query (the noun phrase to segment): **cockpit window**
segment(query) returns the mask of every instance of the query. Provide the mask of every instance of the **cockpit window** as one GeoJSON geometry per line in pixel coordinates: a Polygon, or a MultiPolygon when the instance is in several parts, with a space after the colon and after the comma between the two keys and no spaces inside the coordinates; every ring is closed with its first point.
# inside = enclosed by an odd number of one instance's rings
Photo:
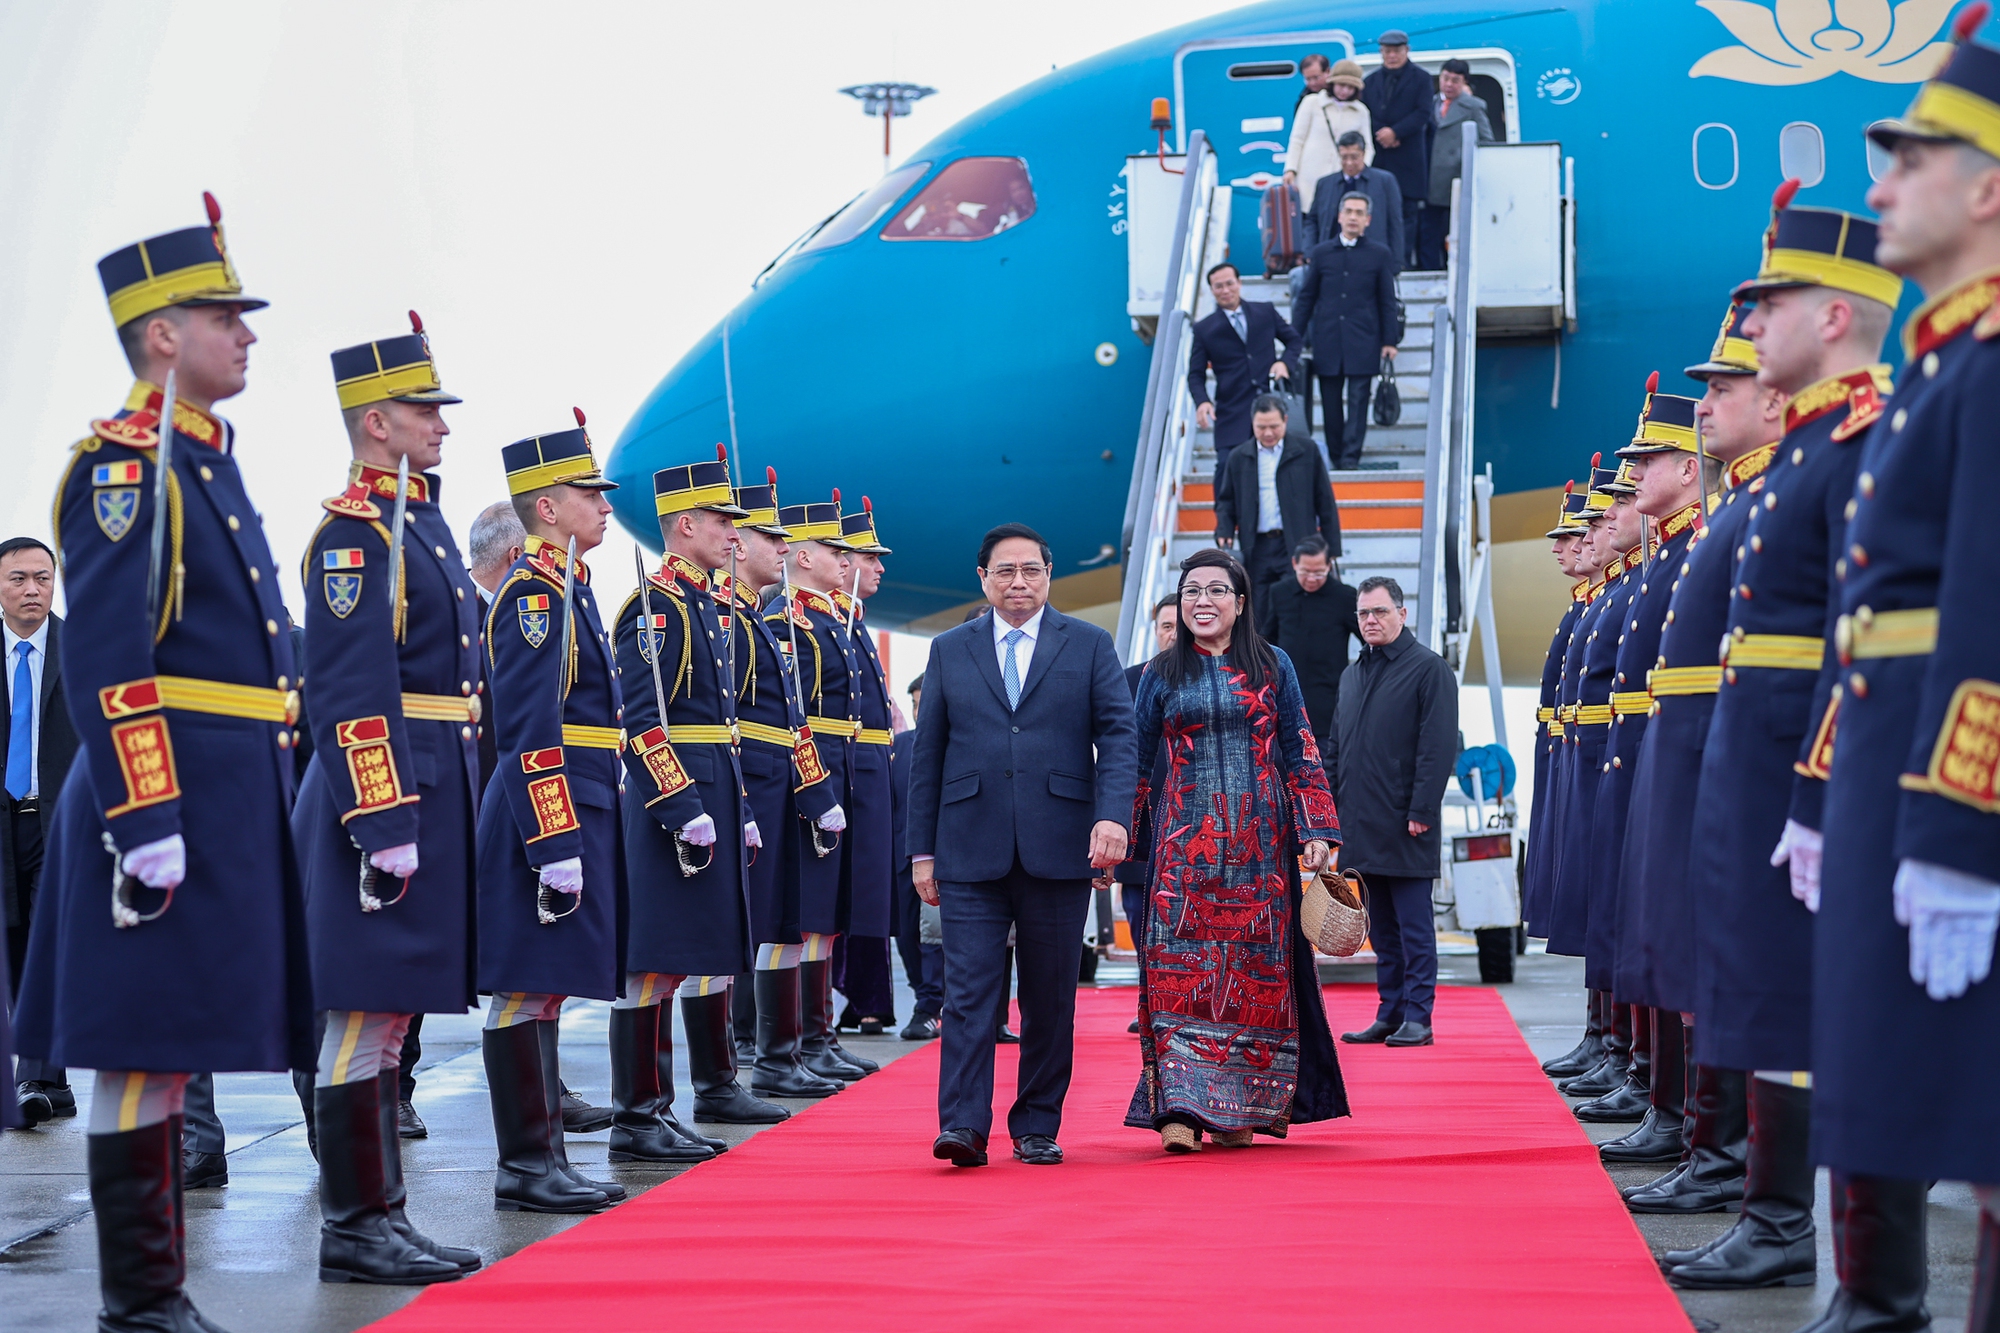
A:
{"type": "Polygon", "coordinates": [[[1035,213],[1036,199],[1025,161],[1012,157],[970,157],[950,163],[884,227],[880,234],[883,240],[978,241],[1020,224],[1035,213]]]}
{"type": "Polygon", "coordinates": [[[932,163],[926,161],[906,164],[886,174],[872,187],[831,218],[814,234],[796,247],[799,254],[842,244],[862,234],[878,222],[907,188],[929,170],[932,163]]]}

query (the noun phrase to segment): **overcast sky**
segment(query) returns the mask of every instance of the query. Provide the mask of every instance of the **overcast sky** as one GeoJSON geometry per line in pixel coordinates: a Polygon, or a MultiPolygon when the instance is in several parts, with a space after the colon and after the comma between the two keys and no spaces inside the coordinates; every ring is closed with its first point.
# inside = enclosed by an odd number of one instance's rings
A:
{"type": "MultiPolygon", "coordinates": [[[[530,4],[488,0],[321,4],[0,0],[0,330],[0,403],[7,408],[0,532],[48,537],[50,498],[71,444],[120,404],[129,382],[96,276],[98,258],[139,238],[201,223],[204,188],[220,198],[229,247],[248,291],[273,303],[256,315],[249,390],[219,409],[238,426],[242,463],[296,614],[299,557],[325,498],[342,488],[348,454],[326,359],[334,348],[407,331],[406,309],[423,314],[446,386],[467,400],[449,411],[443,505],[461,539],[476,510],[503,495],[497,450],[517,437],[569,426],[572,404],[587,411],[600,460],[661,373],[746,293],[750,280],[790,239],[879,176],[881,130],[838,87],[893,77],[940,89],[896,127],[898,159],[948,124],[1052,68],[1228,5],[1194,0],[1015,0],[1004,6],[964,3],[530,4]]],[[[607,593],[632,586],[630,544],[618,529],[591,563],[607,593]]],[[[899,682],[921,663],[895,662],[899,682]]]]}

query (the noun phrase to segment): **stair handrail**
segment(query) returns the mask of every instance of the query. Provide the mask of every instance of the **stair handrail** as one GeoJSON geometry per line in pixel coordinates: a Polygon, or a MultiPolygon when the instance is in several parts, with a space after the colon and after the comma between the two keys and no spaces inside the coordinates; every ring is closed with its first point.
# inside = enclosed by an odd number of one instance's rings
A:
{"type": "Polygon", "coordinates": [[[1417,638],[1434,651],[1442,651],[1443,535],[1446,529],[1446,488],[1442,483],[1446,476],[1457,339],[1449,285],[1446,300],[1432,311],[1432,345],[1424,466],[1423,516],[1420,541],[1417,598],[1417,638]]]}

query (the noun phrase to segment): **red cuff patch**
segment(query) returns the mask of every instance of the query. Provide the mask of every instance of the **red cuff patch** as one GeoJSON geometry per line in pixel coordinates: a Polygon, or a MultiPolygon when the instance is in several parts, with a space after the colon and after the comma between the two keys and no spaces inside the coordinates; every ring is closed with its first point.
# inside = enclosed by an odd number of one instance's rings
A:
{"type": "Polygon", "coordinates": [[[181,794],[166,720],[164,716],[154,716],[118,723],[111,728],[111,738],[126,790],[126,802],[104,812],[107,818],[178,798],[181,794]]]}
{"type": "Polygon", "coordinates": [[[558,746],[534,751],[523,752],[520,760],[523,773],[531,774],[561,768],[564,762],[562,749],[558,746]]]}

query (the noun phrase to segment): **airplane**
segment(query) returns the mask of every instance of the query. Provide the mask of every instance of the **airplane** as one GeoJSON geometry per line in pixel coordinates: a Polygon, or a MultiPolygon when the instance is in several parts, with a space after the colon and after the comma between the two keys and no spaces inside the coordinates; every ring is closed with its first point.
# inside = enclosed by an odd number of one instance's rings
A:
{"type": "MultiPolygon", "coordinates": [[[[1837,7],[1700,0],[1580,0],[1509,8],[1444,0],[1322,4],[1275,0],[1172,28],[1043,76],[949,127],[775,258],[737,307],[672,366],[624,430],[608,462],[622,523],[652,541],[651,470],[704,455],[734,430],[745,476],[775,464],[787,503],[869,492],[893,556],[870,618],[918,630],[946,628],[979,593],[974,571],[978,534],[999,521],[1030,522],[1055,549],[1055,605],[1117,610],[1121,532],[1150,353],[1127,313],[1126,156],[1156,151],[1150,100],[1171,97],[1170,153],[1203,130],[1234,190],[1229,254],[1250,275],[1261,271],[1257,197],[1280,174],[1302,57],[1315,52],[1377,66],[1376,35],[1401,27],[1421,67],[1463,56],[1503,140],[1556,141],[1575,167],[1575,326],[1533,338],[1481,339],[1476,366],[1475,468],[1492,467],[1497,554],[1538,555],[1563,483],[1630,438],[1649,371],[1661,370],[1666,388],[1700,394],[1678,371],[1707,357],[1733,284],[1755,272],[1774,187],[1789,176],[1803,181],[1802,203],[1859,210],[1879,162],[1862,136],[1868,122],[1902,112],[1945,53],[1954,0],[1855,0],[1837,7]]],[[[1507,663],[1507,679],[1534,680],[1541,643],[1532,664],[1507,663]]]]}

